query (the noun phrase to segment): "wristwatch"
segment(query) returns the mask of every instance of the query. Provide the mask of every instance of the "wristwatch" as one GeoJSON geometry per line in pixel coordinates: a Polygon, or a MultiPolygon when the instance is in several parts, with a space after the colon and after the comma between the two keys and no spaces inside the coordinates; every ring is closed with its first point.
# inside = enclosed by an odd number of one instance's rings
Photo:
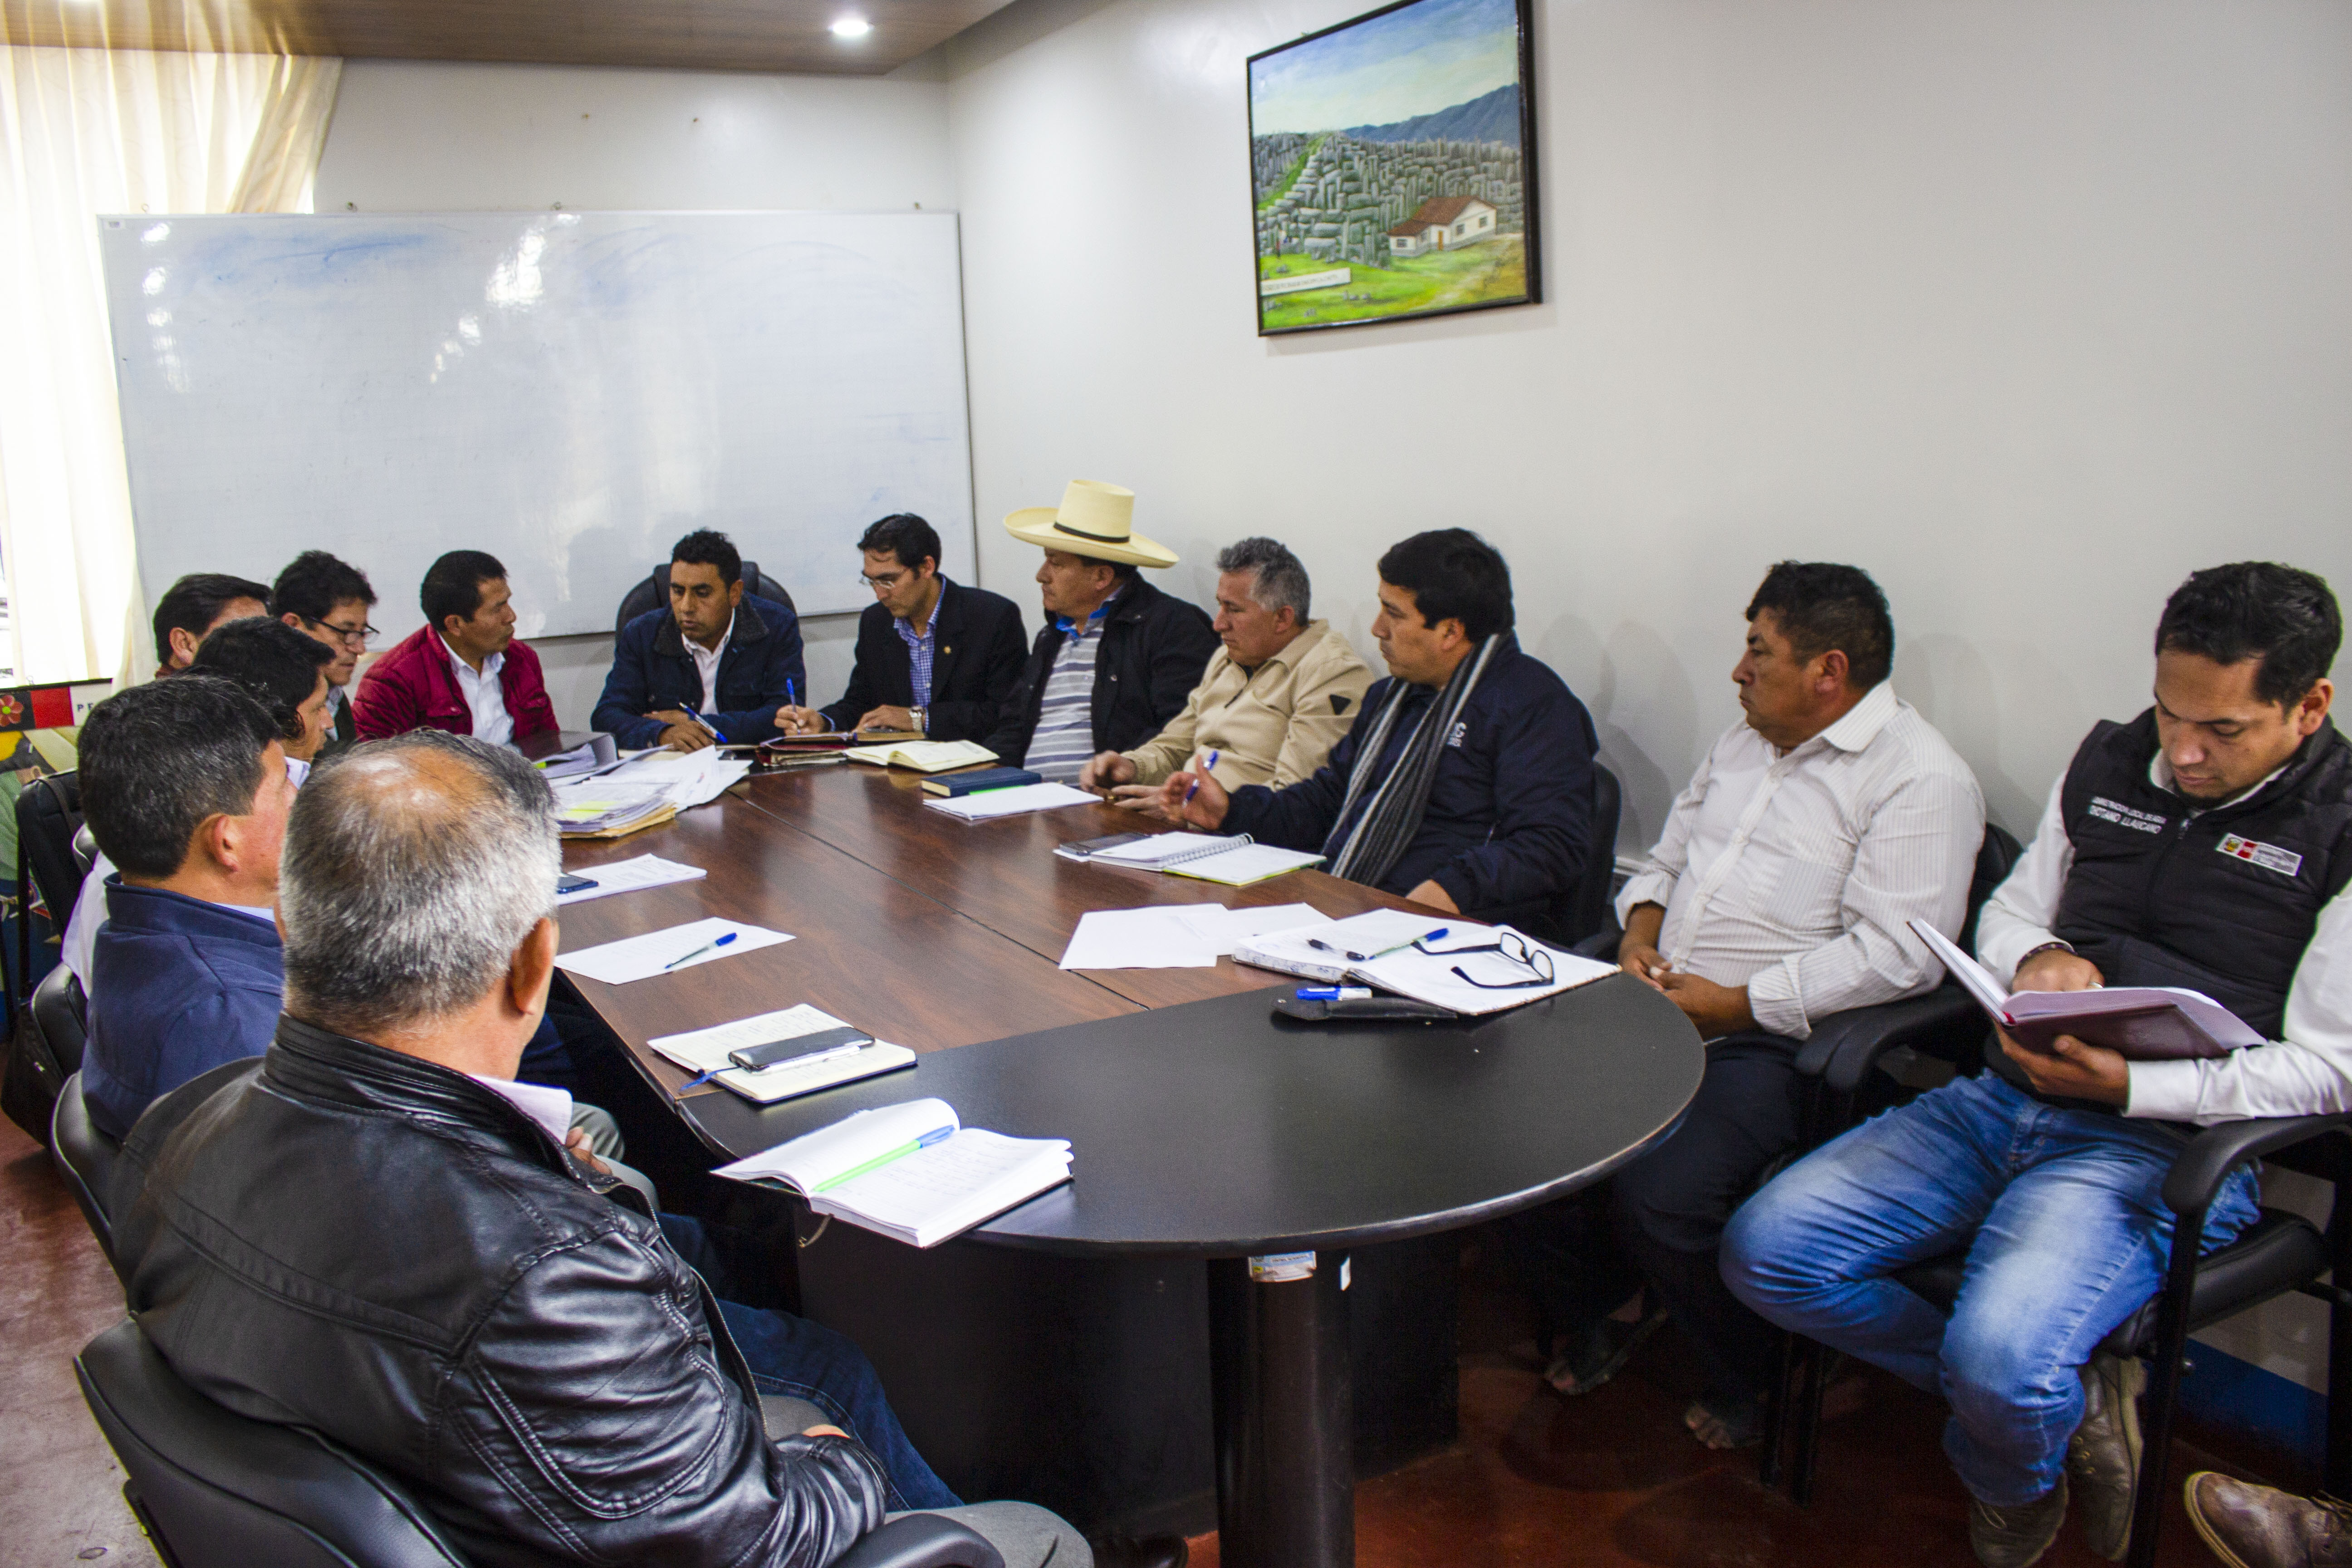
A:
{"type": "Polygon", "coordinates": [[[928,736],[928,709],[921,707],[917,707],[910,710],[915,728],[928,736]]]}
{"type": "Polygon", "coordinates": [[[2068,942],[2062,940],[2053,939],[2034,947],[2020,958],[2015,967],[2020,970],[2034,959],[2043,953],[2055,951],[2074,954],[2076,950],[2068,942]]]}

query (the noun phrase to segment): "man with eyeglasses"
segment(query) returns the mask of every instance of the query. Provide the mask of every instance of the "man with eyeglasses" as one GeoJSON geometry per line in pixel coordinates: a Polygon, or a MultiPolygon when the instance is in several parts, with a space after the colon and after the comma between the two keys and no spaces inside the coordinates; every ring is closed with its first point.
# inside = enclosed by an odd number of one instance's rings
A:
{"type": "Polygon", "coordinates": [[[862,580],[877,600],[860,615],[851,679],[842,699],[823,708],[791,707],[778,721],[788,732],[880,729],[917,731],[937,740],[981,739],[992,728],[1003,702],[1020,679],[1027,653],[1027,638],[1017,605],[999,595],[953,583],[940,572],[940,540],[931,524],[919,515],[901,513],[879,519],[861,536],[862,580]]]}
{"type": "Polygon", "coordinates": [[[334,657],[326,668],[329,734],[320,755],[331,755],[354,745],[360,736],[348,691],[358,662],[374,631],[368,619],[377,596],[365,574],[324,551],[304,551],[280,573],[271,591],[270,614],[333,650],[334,657]]]}
{"type": "Polygon", "coordinates": [[[1703,1082],[1678,1128],[1595,1191],[1505,1223],[1511,1250],[1559,1340],[1546,1378],[1561,1394],[1583,1394],[1608,1380],[1669,1316],[1698,1352],[1704,1384],[1684,1422],[1711,1449],[1755,1443],[1777,1334],[1727,1291],[1716,1265],[1725,1225],[1759,1174],[1798,1142],[1801,1088],[1794,1062],[1800,1043],[1832,1014],[1928,992],[1943,972],[1906,922],[1921,918],[1949,937],[1958,933],[1986,815],[1968,763],[1888,683],[1895,639],[1885,596],[1864,571],[1847,565],[1784,562],[1772,567],[1748,605],[1744,652],[1732,673],[1744,717],[1717,739],[1675,804],[1659,839],[1617,898],[1622,969],[1678,1005],[1708,1042],[1703,1082]],[[1630,1322],[1611,1315],[1646,1286],[1648,1310],[1630,1322]]]}

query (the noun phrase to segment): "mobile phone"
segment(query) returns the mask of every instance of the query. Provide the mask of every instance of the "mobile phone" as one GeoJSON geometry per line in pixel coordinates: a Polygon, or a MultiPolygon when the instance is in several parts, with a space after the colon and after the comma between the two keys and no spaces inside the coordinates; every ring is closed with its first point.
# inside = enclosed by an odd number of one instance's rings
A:
{"type": "Polygon", "coordinates": [[[861,1047],[873,1043],[871,1037],[853,1027],[844,1026],[730,1051],[728,1058],[734,1066],[746,1070],[759,1070],[790,1059],[839,1051],[845,1047],[861,1047]]]}
{"type": "Polygon", "coordinates": [[[556,889],[559,895],[570,893],[596,887],[598,883],[593,879],[570,873],[560,873],[556,889]]]}

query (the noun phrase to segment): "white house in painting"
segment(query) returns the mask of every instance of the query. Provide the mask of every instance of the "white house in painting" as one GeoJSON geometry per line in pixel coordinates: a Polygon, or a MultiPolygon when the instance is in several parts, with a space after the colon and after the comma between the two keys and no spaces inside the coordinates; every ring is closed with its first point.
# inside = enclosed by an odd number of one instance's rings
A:
{"type": "Polygon", "coordinates": [[[1408,257],[1477,242],[1494,236],[1497,208],[1475,196],[1449,196],[1426,200],[1409,218],[1387,230],[1393,255],[1408,257]]]}

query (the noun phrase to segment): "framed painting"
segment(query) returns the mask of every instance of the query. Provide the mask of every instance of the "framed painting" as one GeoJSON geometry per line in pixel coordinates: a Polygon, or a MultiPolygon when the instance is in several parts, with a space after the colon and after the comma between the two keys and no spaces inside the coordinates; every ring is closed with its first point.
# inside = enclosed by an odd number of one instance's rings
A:
{"type": "Polygon", "coordinates": [[[1268,335],[1536,302],[1540,300],[1530,0],[1402,0],[1251,58],[1247,63],[1259,334],[1268,335]]]}

